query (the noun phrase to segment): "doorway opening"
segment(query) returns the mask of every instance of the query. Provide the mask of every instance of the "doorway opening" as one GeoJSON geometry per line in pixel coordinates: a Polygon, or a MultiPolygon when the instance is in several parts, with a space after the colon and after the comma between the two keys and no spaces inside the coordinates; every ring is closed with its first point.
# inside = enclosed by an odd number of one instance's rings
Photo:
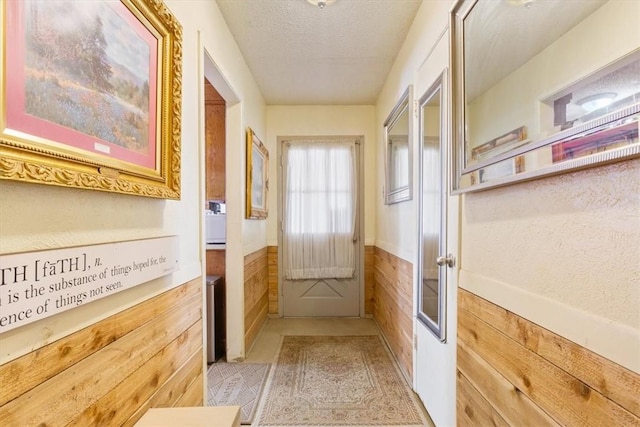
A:
{"type": "Polygon", "coordinates": [[[225,165],[237,163],[232,160],[239,154],[244,135],[241,130],[241,106],[239,98],[223,76],[204,46],[200,44],[201,61],[200,100],[200,159],[201,175],[200,188],[202,240],[202,275],[206,278],[205,285],[212,284],[212,304],[207,304],[207,298],[202,302],[206,305],[205,346],[205,356],[208,363],[224,357],[233,359],[244,356],[243,342],[237,338],[237,331],[242,329],[243,318],[241,312],[243,305],[242,294],[225,284],[240,281],[243,273],[242,267],[228,262],[230,257],[242,251],[242,230],[237,221],[227,221],[227,218],[236,218],[242,213],[242,198],[234,195],[240,194],[240,171],[225,165]]]}
{"type": "Polygon", "coordinates": [[[226,356],[226,305],[225,301],[226,231],[226,141],[225,133],[226,125],[226,102],[205,76],[204,81],[205,163],[205,232],[206,254],[206,286],[207,332],[207,363],[213,363],[226,356]]]}

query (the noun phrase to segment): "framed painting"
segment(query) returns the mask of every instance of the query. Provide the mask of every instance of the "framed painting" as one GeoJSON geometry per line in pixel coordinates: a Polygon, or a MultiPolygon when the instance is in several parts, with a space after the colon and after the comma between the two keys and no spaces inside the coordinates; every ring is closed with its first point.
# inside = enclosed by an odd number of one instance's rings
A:
{"type": "Polygon", "coordinates": [[[0,179],[63,186],[169,199],[180,199],[181,75],[182,27],[162,2],[153,0],[89,1],[47,1],[26,0],[5,2],[0,6],[2,74],[0,85],[0,179]]]}
{"type": "Polygon", "coordinates": [[[251,219],[266,219],[268,214],[267,204],[268,184],[268,168],[269,152],[250,127],[247,131],[247,143],[246,194],[246,218],[251,219]]]}

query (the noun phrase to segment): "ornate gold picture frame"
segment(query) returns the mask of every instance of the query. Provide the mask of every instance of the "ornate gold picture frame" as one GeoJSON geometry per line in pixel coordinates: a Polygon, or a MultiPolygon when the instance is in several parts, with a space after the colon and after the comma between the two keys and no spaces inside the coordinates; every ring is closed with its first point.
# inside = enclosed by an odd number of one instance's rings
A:
{"type": "Polygon", "coordinates": [[[92,1],[26,1],[4,3],[0,6],[2,74],[0,85],[0,179],[104,191],[168,199],[180,199],[182,27],[162,2],[150,0],[92,1]]]}
{"type": "Polygon", "coordinates": [[[264,145],[258,138],[250,127],[247,131],[247,157],[246,180],[246,219],[266,219],[268,214],[267,202],[268,190],[268,170],[269,154],[267,149],[264,145]]]}

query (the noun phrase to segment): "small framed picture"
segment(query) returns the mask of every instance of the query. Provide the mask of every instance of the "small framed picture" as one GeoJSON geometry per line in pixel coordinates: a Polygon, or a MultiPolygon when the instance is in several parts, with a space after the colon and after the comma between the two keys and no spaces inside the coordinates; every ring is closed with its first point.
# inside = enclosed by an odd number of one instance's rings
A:
{"type": "Polygon", "coordinates": [[[269,152],[250,127],[247,131],[247,168],[246,191],[246,218],[251,219],[266,219],[268,214],[267,202],[268,186],[268,168],[269,152]]]}

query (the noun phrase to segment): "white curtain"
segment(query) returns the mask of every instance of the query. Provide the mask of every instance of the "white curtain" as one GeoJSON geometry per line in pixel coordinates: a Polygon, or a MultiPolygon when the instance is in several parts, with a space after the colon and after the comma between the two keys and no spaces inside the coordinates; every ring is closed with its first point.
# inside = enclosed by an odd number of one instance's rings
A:
{"type": "Polygon", "coordinates": [[[356,221],[356,203],[357,199],[355,141],[351,140],[338,141],[298,140],[287,144],[286,150],[285,210],[283,236],[285,245],[284,276],[288,280],[331,278],[349,278],[355,275],[355,248],[354,241],[356,221]]]}

